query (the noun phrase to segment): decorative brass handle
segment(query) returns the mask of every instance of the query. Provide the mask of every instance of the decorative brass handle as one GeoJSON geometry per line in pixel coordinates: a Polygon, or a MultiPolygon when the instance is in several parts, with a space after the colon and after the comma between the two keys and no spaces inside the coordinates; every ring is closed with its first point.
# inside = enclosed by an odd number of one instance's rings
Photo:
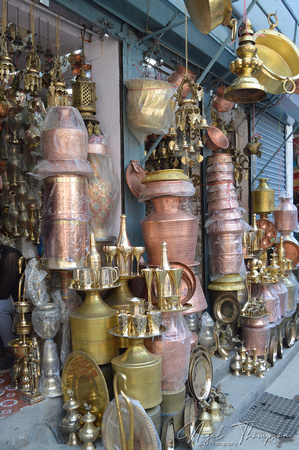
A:
{"type": "Polygon", "coordinates": [[[294,80],[289,78],[286,78],[283,82],[283,88],[285,92],[285,93],[290,94],[294,93],[296,89],[296,85],[294,80]],[[289,80],[292,84],[292,86],[291,90],[288,90],[286,87],[287,82],[289,82],[289,80]]]}
{"type": "Polygon", "coordinates": [[[232,19],[229,24],[229,26],[231,29],[231,39],[232,43],[236,38],[237,34],[237,21],[236,19],[232,19]]]}
{"type": "Polygon", "coordinates": [[[270,26],[270,30],[272,30],[276,28],[278,24],[278,19],[275,13],[270,13],[268,16],[268,22],[270,26]],[[276,21],[273,25],[270,19],[272,16],[275,17],[276,21]]]}

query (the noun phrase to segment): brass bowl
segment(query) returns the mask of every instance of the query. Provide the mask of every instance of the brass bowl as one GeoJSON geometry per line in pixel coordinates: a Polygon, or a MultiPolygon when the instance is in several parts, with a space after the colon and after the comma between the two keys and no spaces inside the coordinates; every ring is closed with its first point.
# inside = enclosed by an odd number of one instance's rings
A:
{"type": "Polygon", "coordinates": [[[31,303],[25,302],[27,301],[24,301],[20,302],[14,302],[14,306],[16,310],[16,312],[21,313],[26,313],[24,314],[31,312],[33,308],[33,304],[31,303]]]}
{"type": "Polygon", "coordinates": [[[32,340],[31,338],[27,338],[26,341],[26,345],[22,344],[22,341],[20,337],[9,342],[9,346],[13,349],[14,354],[16,357],[20,357],[24,358],[24,357],[28,356],[29,350],[32,344],[32,340]]]}
{"type": "Polygon", "coordinates": [[[221,24],[228,22],[230,19],[232,10],[231,7],[231,0],[184,0],[187,9],[192,21],[198,29],[198,30],[204,34],[208,34],[214,29],[221,24]]]}

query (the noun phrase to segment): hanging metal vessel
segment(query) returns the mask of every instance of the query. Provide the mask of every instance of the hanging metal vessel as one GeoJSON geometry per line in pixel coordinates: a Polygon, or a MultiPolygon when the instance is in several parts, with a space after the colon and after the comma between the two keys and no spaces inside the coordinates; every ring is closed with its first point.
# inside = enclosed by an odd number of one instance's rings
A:
{"type": "Polygon", "coordinates": [[[232,11],[231,4],[231,0],[184,0],[187,9],[192,21],[199,30],[201,32],[204,34],[208,34],[214,29],[221,24],[228,25],[230,20],[232,11]]]}
{"type": "MultiPolygon", "coordinates": [[[[169,76],[167,80],[168,82],[177,85],[175,86],[180,86],[180,85],[184,78],[187,71],[187,76],[193,81],[195,82],[196,78],[196,74],[192,71],[181,65],[178,65],[175,71],[169,76]]],[[[183,88],[181,95],[181,98],[185,98],[189,93],[190,89],[187,83],[186,83],[183,88]]]]}
{"type": "Polygon", "coordinates": [[[234,103],[227,100],[225,100],[224,95],[226,88],[225,86],[221,86],[217,88],[217,90],[215,96],[213,97],[212,104],[215,110],[219,112],[226,112],[230,111],[233,107],[234,103]]]}
{"type": "Polygon", "coordinates": [[[252,193],[252,209],[253,213],[262,214],[271,214],[274,209],[274,203],[275,191],[269,187],[268,182],[270,178],[261,178],[257,181],[259,181],[259,185],[252,193]]]}
{"type": "Polygon", "coordinates": [[[276,15],[272,13],[267,16],[270,28],[261,30],[255,33],[255,43],[258,50],[257,55],[260,60],[263,61],[263,67],[261,71],[255,75],[258,81],[266,88],[268,92],[277,95],[285,93],[291,93],[295,91],[296,87],[295,82],[289,78],[298,78],[299,70],[299,49],[291,40],[281,33],[274,30],[278,24],[278,20],[276,15]],[[275,24],[271,24],[270,17],[273,16],[276,20],[275,24]]]}
{"type": "Polygon", "coordinates": [[[225,149],[229,146],[229,142],[227,138],[223,132],[218,128],[211,126],[206,130],[205,144],[206,146],[213,151],[217,151],[221,149],[225,149]]]}

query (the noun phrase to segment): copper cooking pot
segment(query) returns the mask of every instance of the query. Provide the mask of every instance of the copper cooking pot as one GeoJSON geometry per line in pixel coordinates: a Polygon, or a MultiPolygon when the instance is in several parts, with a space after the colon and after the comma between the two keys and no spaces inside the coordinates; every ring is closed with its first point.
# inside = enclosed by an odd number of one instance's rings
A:
{"type": "Polygon", "coordinates": [[[236,208],[234,209],[220,210],[216,210],[208,214],[208,219],[215,220],[230,220],[243,219],[242,212],[240,208],[236,208]]]}
{"type": "Polygon", "coordinates": [[[209,237],[209,254],[216,256],[220,258],[223,254],[234,254],[232,253],[238,254],[242,253],[242,238],[241,233],[239,236],[235,234],[222,234],[220,235],[214,235],[209,237]]]}
{"type": "Polygon", "coordinates": [[[219,129],[215,127],[211,126],[206,130],[205,144],[207,147],[213,151],[217,151],[221,149],[225,149],[229,146],[229,142],[227,138],[223,132],[219,129]]]}
{"type": "Polygon", "coordinates": [[[208,213],[215,211],[221,210],[234,209],[235,209],[239,207],[239,203],[237,199],[234,199],[233,198],[226,200],[222,199],[216,200],[208,203],[208,213]]]}
{"type": "Polygon", "coordinates": [[[224,99],[224,93],[226,89],[226,87],[225,86],[221,86],[217,88],[217,90],[215,96],[213,97],[212,104],[215,110],[219,112],[226,112],[230,111],[233,107],[234,103],[224,99]]]}
{"type": "Polygon", "coordinates": [[[228,274],[241,273],[244,260],[243,252],[241,253],[231,253],[233,254],[228,253],[220,255],[210,255],[210,269],[213,274],[220,274],[224,275],[228,274]]]}
{"type": "Polygon", "coordinates": [[[228,153],[216,153],[207,157],[207,164],[222,163],[232,163],[232,159],[230,154],[228,153]]]}
{"type": "Polygon", "coordinates": [[[278,198],[282,201],[274,211],[274,222],[277,229],[281,232],[286,233],[290,233],[296,230],[298,223],[298,210],[296,206],[290,201],[292,197],[288,196],[282,196],[278,198]]]}
{"type": "Polygon", "coordinates": [[[206,176],[206,183],[215,183],[223,181],[229,181],[233,182],[234,180],[233,173],[231,172],[211,172],[213,173],[208,173],[206,176]]]}
{"type": "Polygon", "coordinates": [[[206,173],[208,174],[214,172],[233,172],[234,168],[234,165],[231,163],[221,163],[215,162],[217,163],[208,164],[206,168],[206,173]]]}
{"type": "MultiPolygon", "coordinates": [[[[251,351],[256,348],[258,356],[263,356],[265,352],[265,348],[267,345],[269,349],[270,335],[270,329],[268,324],[264,325],[266,326],[255,327],[251,325],[256,321],[256,318],[252,318],[250,317],[246,318],[246,321],[250,326],[244,323],[244,317],[241,317],[242,329],[242,338],[244,342],[244,345],[247,350],[251,351]]],[[[267,318],[269,316],[264,316],[267,318]]]]}
{"type": "MultiPolygon", "coordinates": [[[[196,74],[192,71],[181,65],[178,65],[175,71],[169,76],[167,80],[168,82],[177,85],[175,86],[180,86],[180,85],[184,78],[187,71],[187,76],[193,81],[197,80],[196,79],[196,74]]],[[[189,84],[185,84],[182,91],[181,96],[183,98],[185,98],[189,93],[190,89],[188,85],[189,84]]]]}
{"type": "Polygon", "coordinates": [[[163,196],[165,197],[153,198],[150,200],[153,207],[153,212],[151,213],[141,221],[141,227],[145,246],[149,263],[155,265],[160,265],[161,243],[167,242],[168,259],[174,261],[179,261],[186,264],[194,261],[196,248],[198,225],[199,219],[193,215],[183,210],[179,210],[179,205],[180,197],[176,196],[163,196]]]}
{"type": "Polygon", "coordinates": [[[233,234],[240,234],[244,232],[244,228],[243,221],[242,219],[238,219],[236,220],[219,221],[215,221],[210,225],[206,228],[206,230],[208,235],[219,235],[227,233],[233,234]]]}

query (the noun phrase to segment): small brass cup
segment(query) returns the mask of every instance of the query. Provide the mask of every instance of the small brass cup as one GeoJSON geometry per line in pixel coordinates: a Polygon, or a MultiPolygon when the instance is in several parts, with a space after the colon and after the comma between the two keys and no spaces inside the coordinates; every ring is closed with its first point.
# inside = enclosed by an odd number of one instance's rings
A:
{"type": "Polygon", "coordinates": [[[133,316],[132,317],[134,330],[136,336],[141,336],[145,334],[146,334],[147,319],[147,315],[141,314],[137,314],[133,316]]]}
{"type": "Polygon", "coordinates": [[[130,334],[131,324],[131,318],[130,314],[129,314],[122,312],[118,314],[117,315],[117,320],[119,333],[122,335],[128,336],[130,334]]]}
{"type": "Polygon", "coordinates": [[[89,289],[94,288],[98,286],[98,278],[97,273],[94,269],[86,268],[79,268],[81,269],[77,269],[73,270],[73,280],[75,285],[77,284],[79,288],[84,289],[89,289]]]}
{"type": "Polygon", "coordinates": [[[159,333],[161,324],[161,312],[157,310],[152,310],[148,315],[147,321],[148,325],[149,334],[155,334],[159,333]]]}
{"type": "Polygon", "coordinates": [[[101,267],[99,270],[99,284],[101,288],[107,288],[113,285],[119,278],[119,272],[118,267],[101,267]]]}

